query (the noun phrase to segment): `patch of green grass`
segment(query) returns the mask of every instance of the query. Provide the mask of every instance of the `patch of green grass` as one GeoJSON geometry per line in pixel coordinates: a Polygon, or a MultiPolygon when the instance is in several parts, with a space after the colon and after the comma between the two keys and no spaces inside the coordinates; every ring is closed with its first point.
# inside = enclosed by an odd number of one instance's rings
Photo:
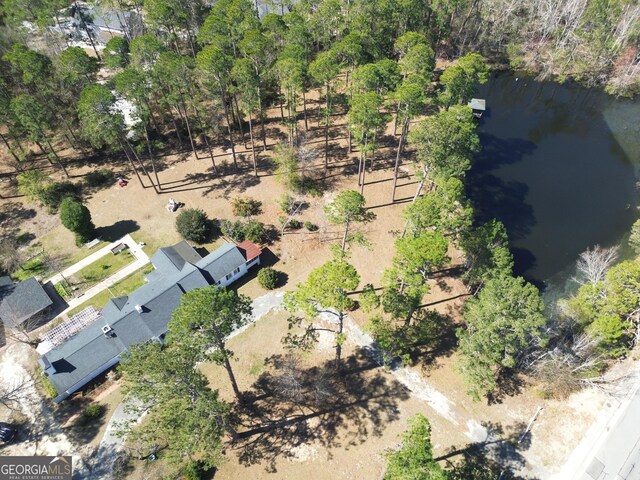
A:
{"type": "Polygon", "coordinates": [[[91,305],[97,308],[103,308],[111,298],[127,295],[145,284],[145,276],[149,273],[154,270],[154,266],[150,264],[126,277],[109,288],[104,290],[88,300],[66,313],[69,317],[91,305]]]}
{"type": "Polygon", "coordinates": [[[264,359],[259,358],[254,355],[252,358],[251,364],[249,370],[249,374],[254,376],[258,376],[263,370],[265,365],[264,360],[264,359]]]}
{"type": "Polygon", "coordinates": [[[77,252],[66,258],[63,263],[63,267],[61,270],[78,262],[88,256],[96,252],[109,244],[110,243],[105,241],[101,241],[96,245],[89,249],[84,247],[80,247],[77,252]]]}
{"type": "Polygon", "coordinates": [[[47,377],[43,375],[40,376],[42,386],[45,392],[50,399],[56,398],[58,394],[50,379],[47,377]]]}
{"type": "MultiPolygon", "coordinates": [[[[179,239],[173,242],[164,239],[167,238],[164,236],[160,238],[143,233],[139,231],[130,236],[138,243],[142,242],[146,244],[142,248],[145,253],[149,256],[153,256],[159,248],[169,246],[175,244],[179,239]]],[[[173,234],[169,234],[170,237],[173,234]]],[[[175,235],[177,236],[177,232],[175,235]]]]}
{"type": "Polygon", "coordinates": [[[43,274],[45,270],[45,266],[42,255],[38,255],[38,256],[22,264],[20,268],[16,271],[12,275],[14,279],[18,281],[22,281],[33,276],[39,275],[43,274]]]}
{"type": "Polygon", "coordinates": [[[90,249],[83,247],[75,247],[73,242],[62,244],[59,238],[60,232],[55,229],[37,239],[44,250],[44,251],[59,257],[59,263],[58,270],[61,271],[70,266],[101,249],[110,243],[102,240],[96,245],[90,249]]]}
{"type": "Polygon", "coordinates": [[[71,295],[70,294],[67,282],[62,281],[53,285],[55,289],[62,298],[67,298],[71,295]]]}
{"type": "Polygon", "coordinates": [[[86,287],[95,284],[120,270],[135,260],[134,256],[127,250],[125,250],[116,255],[108,254],[89,265],[73,275],[74,279],[81,283],[86,287]]]}

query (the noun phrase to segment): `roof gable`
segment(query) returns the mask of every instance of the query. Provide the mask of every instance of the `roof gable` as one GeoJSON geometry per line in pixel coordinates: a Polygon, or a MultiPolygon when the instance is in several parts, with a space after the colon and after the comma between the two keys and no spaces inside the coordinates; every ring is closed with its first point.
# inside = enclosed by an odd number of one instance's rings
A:
{"type": "Polygon", "coordinates": [[[208,273],[213,281],[218,281],[238,267],[246,263],[246,260],[238,247],[233,244],[227,243],[203,258],[195,265],[208,273]]]}
{"type": "Polygon", "coordinates": [[[159,248],[157,252],[151,257],[151,261],[159,272],[158,274],[151,274],[151,278],[156,278],[165,273],[165,275],[178,272],[182,270],[186,264],[194,264],[203,258],[184,240],[175,245],[168,247],[159,248]]]}
{"type": "Polygon", "coordinates": [[[246,261],[250,261],[257,257],[261,254],[262,250],[259,246],[249,240],[245,240],[237,245],[237,246],[243,254],[246,260],[246,261]]]}

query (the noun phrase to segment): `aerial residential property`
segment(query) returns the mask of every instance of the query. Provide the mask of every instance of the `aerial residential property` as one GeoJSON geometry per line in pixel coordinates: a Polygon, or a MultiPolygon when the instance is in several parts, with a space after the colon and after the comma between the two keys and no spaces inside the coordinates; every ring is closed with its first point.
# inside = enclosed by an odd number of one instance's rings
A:
{"type": "Polygon", "coordinates": [[[249,268],[260,263],[260,247],[246,240],[238,245],[227,243],[203,258],[185,240],[173,246],[160,248],[150,260],[156,269],[147,275],[147,283],[129,295],[110,299],[100,314],[92,323],[70,338],[56,340],[56,345],[49,341],[38,349],[42,354],[39,360],[45,376],[50,380],[57,392],[54,402],[60,402],[83,387],[97,376],[118,363],[121,355],[133,344],[154,340],[163,341],[173,311],[179,304],[183,294],[195,288],[202,288],[212,285],[229,285],[246,274],[249,268]]]}
{"type": "Polygon", "coordinates": [[[0,474],[37,465],[75,479],[101,480],[180,479],[237,479],[640,480],[640,346],[640,6],[637,1],[563,0],[552,1],[248,0],[32,1],[0,1],[0,474]]]}

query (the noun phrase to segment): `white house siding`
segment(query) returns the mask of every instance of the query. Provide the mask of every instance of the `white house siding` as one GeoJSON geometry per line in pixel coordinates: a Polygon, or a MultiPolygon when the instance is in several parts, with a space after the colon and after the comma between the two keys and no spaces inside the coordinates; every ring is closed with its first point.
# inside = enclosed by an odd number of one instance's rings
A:
{"type": "Polygon", "coordinates": [[[260,258],[259,256],[246,263],[246,268],[248,269],[255,265],[259,265],[260,263],[260,258]]]}
{"type": "Polygon", "coordinates": [[[224,277],[219,280],[218,285],[226,287],[238,279],[246,274],[248,269],[246,264],[244,264],[237,267],[237,273],[230,272],[224,277]],[[230,273],[231,275],[228,279],[227,277],[230,273]]]}

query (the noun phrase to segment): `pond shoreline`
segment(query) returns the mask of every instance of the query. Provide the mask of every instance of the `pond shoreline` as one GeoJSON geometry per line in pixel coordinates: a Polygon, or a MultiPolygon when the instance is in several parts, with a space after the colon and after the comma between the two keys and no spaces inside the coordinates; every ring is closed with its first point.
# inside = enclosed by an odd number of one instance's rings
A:
{"type": "Polygon", "coordinates": [[[487,111],[479,123],[478,131],[483,149],[474,160],[466,182],[467,193],[476,211],[476,220],[482,222],[496,217],[504,223],[510,238],[515,261],[515,273],[523,276],[540,287],[564,285],[572,274],[571,270],[579,253],[594,245],[613,246],[625,238],[636,218],[639,194],[636,183],[640,158],[640,126],[632,120],[640,117],[640,104],[628,99],[611,96],[599,88],[586,88],[572,81],[561,83],[542,81],[507,70],[493,71],[489,82],[479,88],[476,97],[487,99],[487,111]]]}

